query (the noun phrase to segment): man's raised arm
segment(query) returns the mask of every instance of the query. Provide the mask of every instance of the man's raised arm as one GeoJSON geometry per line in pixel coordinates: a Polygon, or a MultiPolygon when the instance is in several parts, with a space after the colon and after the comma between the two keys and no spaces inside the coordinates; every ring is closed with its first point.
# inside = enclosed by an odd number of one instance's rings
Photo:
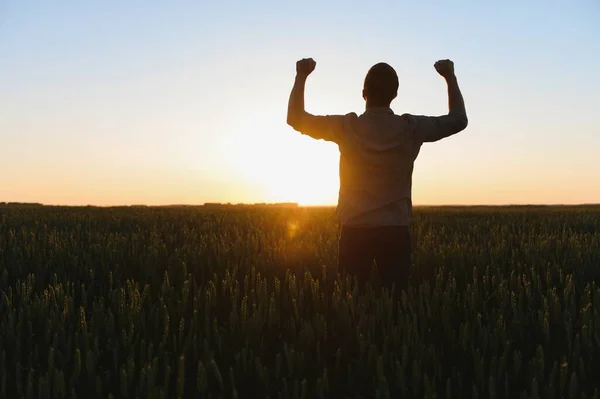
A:
{"type": "Polygon", "coordinates": [[[422,116],[406,116],[412,118],[411,122],[415,124],[415,128],[414,132],[418,139],[424,142],[434,142],[460,132],[466,128],[468,124],[468,120],[463,97],[454,71],[454,65],[452,61],[448,60],[440,60],[434,64],[435,69],[445,80],[447,84],[449,113],[446,115],[436,117],[422,116]]]}
{"type": "Polygon", "coordinates": [[[287,122],[293,129],[301,133],[317,139],[321,139],[329,141],[337,142],[343,130],[343,120],[344,116],[338,115],[318,116],[312,115],[305,110],[304,99],[306,81],[308,77],[315,69],[316,63],[312,58],[299,60],[296,65],[296,76],[293,88],[290,94],[288,105],[287,122]]]}

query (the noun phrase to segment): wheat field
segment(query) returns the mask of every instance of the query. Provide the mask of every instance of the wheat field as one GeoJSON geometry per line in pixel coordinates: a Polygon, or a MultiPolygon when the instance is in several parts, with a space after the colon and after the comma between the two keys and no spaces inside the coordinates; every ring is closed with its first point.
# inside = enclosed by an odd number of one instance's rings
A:
{"type": "Polygon", "coordinates": [[[333,208],[257,206],[205,207],[55,207],[0,205],[0,398],[525,398],[600,398],[600,266],[600,207],[416,207],[413,223],[414,258],[410,289],[395,296],[380,287],[375,273],[365,292],[358,292],[352,278],[336,273],[339,226],[333,208]]]}

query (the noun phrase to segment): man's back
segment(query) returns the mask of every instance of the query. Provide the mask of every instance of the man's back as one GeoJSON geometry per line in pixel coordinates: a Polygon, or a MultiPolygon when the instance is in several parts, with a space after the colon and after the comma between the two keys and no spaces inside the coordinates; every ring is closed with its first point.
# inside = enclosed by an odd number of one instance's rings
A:
{"type": "Polygon", "coordinates": [[[350,226],[362,226],[409,225],[412,208],[411,201],[412,177],[414,163],[424,142],[435,141],[461,130],[466,126],[466,115],[454,114],[443,117],[428,117],[405,114],[397,115],[388,107],[369,108],[361,115],[349,114],[344,117],[343,130],[339,137],[338,143],[340,151],[340,188],[338,206],[338,213],[343,224],[350,226]]]}
{"type": "Polygon", "coordinates": [[[368,110],[360,116],[353,114],[346,115],[349,120],[345,126],[345,130],[338,143],[340,151],[340,187],[338,203],[338,214],[343,224],[357,226],[405,225],[409,223],[411,208],[410,202],[413,165],[422,144],[414,139],[407,119],[394,114],[389,108],[377,108],[368,110]]]}

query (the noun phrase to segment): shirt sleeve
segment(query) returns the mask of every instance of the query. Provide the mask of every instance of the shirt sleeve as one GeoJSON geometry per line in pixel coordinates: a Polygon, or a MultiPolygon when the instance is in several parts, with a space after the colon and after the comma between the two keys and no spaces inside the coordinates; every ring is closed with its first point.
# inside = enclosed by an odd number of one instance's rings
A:
{"type": "Polygon", "coordinates": [[[467,117],[461,113],[452,112],[442,116],[430,116],[403,114],[402,117],[411,127],[411,131],[415,140],[421,143],[428,142],[434,142],[458,133],[466,128],[468,123],[467,117]]]}
{"type": "Polygon", "coordinates": [[[343,137],[345,129],[349,121],[349,117],[356,114],[338,115],[312,115],[306,112],[299,121],[299,123],[293,128],[303,134],[311,137],[317,139],[338,143],[343,137]]]}

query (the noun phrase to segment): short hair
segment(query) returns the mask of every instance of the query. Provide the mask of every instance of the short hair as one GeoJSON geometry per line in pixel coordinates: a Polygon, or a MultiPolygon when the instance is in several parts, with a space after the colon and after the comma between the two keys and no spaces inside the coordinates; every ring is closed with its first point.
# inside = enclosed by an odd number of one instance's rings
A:
{"type": "Polygon", "coordinates": [[[399,86],[399,82],[397,74],[393,67],[386,63],[380,62],[371,67],[366,75],[363,88],[365,96],[370,103],[377,106],[389,106],[392,101],[396,98],[399,86]]]}

